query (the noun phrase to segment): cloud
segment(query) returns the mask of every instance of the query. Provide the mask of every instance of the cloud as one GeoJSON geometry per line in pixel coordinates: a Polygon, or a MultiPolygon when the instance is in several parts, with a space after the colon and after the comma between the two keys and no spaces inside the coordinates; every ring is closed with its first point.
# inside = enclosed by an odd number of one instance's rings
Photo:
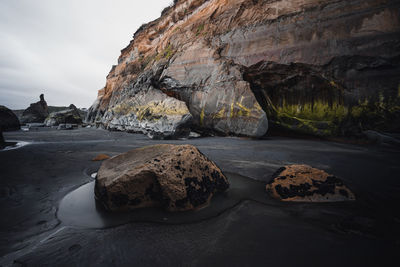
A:
{"type": "Polygon", "coordinates": [[[116,63],[121,50],[128,44],[137,28],[142,24],[155,19],[160,15],[162,9],[170,4],[171,0],[148,0],[144,1],[122,0],[111,1],[107,0],[18,0],[1,0],[0,6],[0,104],[15,109],[26,108],[29,104],[38,100],[39,94],[44,93],[48,105],[68,105],[72,102],[79,107],[89,107],[97,95],[97,90],[104,86],[106,77],[112,65],[116,63]]]}

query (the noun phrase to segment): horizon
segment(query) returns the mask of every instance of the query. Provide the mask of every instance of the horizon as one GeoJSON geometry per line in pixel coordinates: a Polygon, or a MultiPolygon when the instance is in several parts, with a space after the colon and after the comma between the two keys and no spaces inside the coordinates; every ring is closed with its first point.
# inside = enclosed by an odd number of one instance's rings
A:
{"type": "Polygon", "coordinates": [[[133,1],[121,0],[114,3],[103,0],[99,1],[89,0],[83,2],[77,0],[67,1],[59,1],[45,0],[38,3],[27,0],[17,1],[6,0],[0,3],[0,34],[1,38],[0,65],[0,104],[13,110],[26,109],[32,103],[39,101],[39,95],[43,93],[48,106],[68,106],[72,104],[80,108],[89,108],[96,99],[98,90],[104,87],[107,75],[112,67],[116,64],[121,50],[129,44],[135,31],[143,24],[158,18],[165,7],[171,4],[171,0],[148,0],[145,4],[133,1]]]}

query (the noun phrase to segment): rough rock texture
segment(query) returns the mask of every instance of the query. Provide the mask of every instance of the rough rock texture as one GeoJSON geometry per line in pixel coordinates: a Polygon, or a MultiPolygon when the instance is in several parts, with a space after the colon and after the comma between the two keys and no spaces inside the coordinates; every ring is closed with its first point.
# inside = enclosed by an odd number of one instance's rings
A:
{"type": "Polygon", "coordinates": [[[185,103],[174,98],[169,97],[161,92],[150,87],[149,89],[143,89],[139,91],[133,96],[126,100],[116,105],[105,113],[102,119],[102,123],[106,125],[108,129],[135,132],[141,132],[148,135],[151,138],[157,139],[162,138],[168,138],[187,137],[190,132],[190,125],[192,117],[185,103]]]}
{"type": "Polygon", "coordinates": [[[383,131],[400,132],[400,98],[397,92],[396,88],[399,83],[400,64],[394,60],[370,57],[359,57],[355,56],[338,58],[323,66],[298,63],[284,64],[279,64],[272,62],[260,62],[246,69],[245,79],[250,82],[257,99],[267,113],[271,124],[277,129],[287,129],[308,134],[323,136],[348,135],[360,135],[364,129],[374,129],[383,131]]]}
{"type": "Polygon", "coordinates": [[[60,124],[64,124],[68,123],[75,124],[80,124],[82,123],[82,119],[78,110],[73,104],[71,104],[68,109],[56,112],[52,112],[46,119],[44,123],[48,126],[57,126],[60,124]]]}
{"type": "Polygon", "coordinates": [[[266,115],[271,116],[272,128],[277,126],[319,135],[353,134],[369,129],[399,131],[399,90],[400,23],[399,14],[400,2],[396,0],[279,0],[268,1],[247,0],[180,0],[174,6],[165,9],[160,18],[141,27],[134,35],[134,39],[121,53],[117,66],[113,66],[107,78],[106,86],[99,91],[99,95],[88,116],[88,122],[98,122],[108,127],[110,120],[121,115],[108,115],[115,106],[132,98],[132,93],[149,87],[141,85],[139,80],[145,77],[154,89],[185,102],[193,117],[193,128],[199,131],[210,131],[226,134],[261,136],[269,129],[266,115]],[[275,83],[269,79],[277,77],[277,88],[271,87],[275,83]],[[265,86],[259,87],[261,80],[266,82],[265,86]]]}
{"type": "Polygon", "coordinates": [[[197,148],[191,145],[174,145],[162,144],[136,149],[109,159],[103,162],[97,174],[95,189],[95,196],[107,209],[115,211],[146,207],[161,206],[170,211],[181,211],[190,210],[207,205],[215,193],[225,191],[229,186],[228,180],[217,166],[203,155],[197,148]]]}
{"type": "Polygon", "coordinates": [[[4,106],[1,106],[0,104],[0,131],[16,130],[20,129],[20,123],[17,117],[11,110],[4,106]]]}
{"type": "Polygon", "coordinates": [[[355,200],[355,196],[343,183],[340,179],[321,170],[305,165],[290,165],[281,168],[272,176],[273,180],[266,185],[267,192],[273,197],[280,200],[285,201],[312,202],[331,202],[340,201],[355,200]]]}
{"type": "Polygon", "coordinates": [[[21,119],[21,123],[43,123],[49,114],[48,109],[48,107],[43,94],[41,94],[40,97],[40,101],[31,104],[29,105],[31,106],[24,110],[21,119]]]}

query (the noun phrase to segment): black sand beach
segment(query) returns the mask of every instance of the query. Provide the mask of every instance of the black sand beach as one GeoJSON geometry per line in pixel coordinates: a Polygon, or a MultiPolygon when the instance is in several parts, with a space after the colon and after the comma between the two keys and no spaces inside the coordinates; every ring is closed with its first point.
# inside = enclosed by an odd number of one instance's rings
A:
{"type": "Polygon", "coordinates": [[[389,147],[369,145],[355,145],[331,142],[277,137],[261,140],[215,137],[173,141],[151,140],[142,135],[81,128],[73,131],[59,131],[52,129],[41,129],[28,132],[17,131],[4,133],[5,140],[29,142],[25,146],[0,152],[0,207],[2,215],[0,219],[0,266],[105,266],[382,266],[387,262],[393,261],[400,250],[400,213],[397,205],[400,199],[400,155],[399,150],[389,147]],[[231,180],[232,186],[227,195],[214,198],[210,206],[201,210],[177,214],[169,214],[156,210],[140,211],[118,219],[113,215],[102,221],[97,212],[92,209],[92,219],[85,218],[85,208],[95,209],[95,205],[89,203],[93,195],[83,195],[81,207],[79,198],[74,202],[79,211],[61,214],[60,204],[66,196],[81,186],[93,181],[91,174],[97,171],[101,163],[90,160],[100,153],[115,155],[131,149],[157,143],[193,144],[212,160],[216,162],[231,180]],[[265,184],[279,167],[295,163],[304,163],[336,175],[341,178],[356,195],[358,201],[342,203],[283,203],[270,198],[265,192],[265,184]]]}

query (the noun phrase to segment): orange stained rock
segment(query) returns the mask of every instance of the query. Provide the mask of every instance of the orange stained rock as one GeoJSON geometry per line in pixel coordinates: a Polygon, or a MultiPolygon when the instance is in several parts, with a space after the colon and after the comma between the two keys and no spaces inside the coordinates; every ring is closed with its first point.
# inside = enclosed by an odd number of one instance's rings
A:
{"type": "Polygon", "coordinates": [[[93,157],[92,161],[102,161],[110,158],[111,157],[105,154],[99,154],[94,158],[93,157]]]}

